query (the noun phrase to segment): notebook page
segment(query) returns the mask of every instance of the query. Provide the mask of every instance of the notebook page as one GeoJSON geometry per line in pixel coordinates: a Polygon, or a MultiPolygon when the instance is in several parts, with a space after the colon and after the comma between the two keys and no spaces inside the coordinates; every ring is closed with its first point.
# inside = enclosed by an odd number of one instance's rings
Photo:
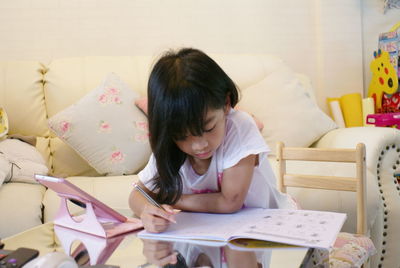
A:
{"type": "Polygon", "coordinates": [[[193,213],[185,212],[181,212],[176,215],[177,224],[171,223],[167,231],[160,233],[151,233],[144,230],[137,234],[140,237],[144,237],[157,239],[163,237],[172,240],[193,239],[197,239],[221,241],[228,241],[233,234],[242,226],[249,223],[249,219],[253,219],[258,216],[263,209],[254,208],[252,209],[244,209],[236,213],[230,214],[193,213]]]}
{"type": "Polygon", "coordinates": [[[309,247],[328,248],[332,246],[346,218],[346,214],[321,211],[299,210],[267,209],[262,211],[260,220],[254,221],[250,224],[244,225],[241,229],[236,232],[236,237],[242,237],[290,244],[309,247]]]}

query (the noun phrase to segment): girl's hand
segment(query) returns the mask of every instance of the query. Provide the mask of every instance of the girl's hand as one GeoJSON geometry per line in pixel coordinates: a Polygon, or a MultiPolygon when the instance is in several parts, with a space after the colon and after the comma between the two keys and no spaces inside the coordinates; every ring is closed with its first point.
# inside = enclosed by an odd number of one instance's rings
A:
{"type": "Polygon", "coordinates": [[[177,252],[173,252],[173,245],[171,242],[161,241],[154,240],[142,239],[143,245],[143,253],[146,258],[148,263],[159,266],[164,266],[168,264],[177,264],[177,252]]]}
{"type": "Polygon", "coordinates": [[[180,211],[174,210],[171,206],[167,205],[162,205],[163,209],[157,207],[149,204],[146,204],[143,209],[142,213],[140,217],[143,223],[144,227],[148,232],[152,232],[157,233],[165,231],[168,227],[171,222],[176,223],[175,217],[174,215],[180,211]]]}

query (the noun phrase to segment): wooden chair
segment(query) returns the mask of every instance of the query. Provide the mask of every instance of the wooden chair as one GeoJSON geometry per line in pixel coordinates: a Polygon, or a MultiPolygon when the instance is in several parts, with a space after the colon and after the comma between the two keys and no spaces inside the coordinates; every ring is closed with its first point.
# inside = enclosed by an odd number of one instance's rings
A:
{"type": "Polygon", "coordinates": [[[357,226],[356,230],[357,234],[366,235],[366,176],[365,153],[365,145],[361,143],[357,144],[356,149],[318,148],[305,148],[285,147],[282,142],[278,142],[277,146],[278,176],[278,186],[281,192],[286,193],[286,187],[296,187],[320,189],[332,190],[349,191],[356,192],[357,196],[357,226]],[[319,176],[314,175],[292,174],[286,172],[286,161],[313,161],[334,162],[355,163],[356,173],[356,177],[319,176]]]}
{"type": "MultiPolygon", "coordinates": [[[[356,192],[357,198],[357,222],[356,233],[366,239],[370,240],[370,246],[362,267],[369,267],[368,260],[371,255],[374,254],[375,248],[369,238],[365,236],[366,232],[366,182],[365,145],[361,143],[357,144],[356,149],[318,148],[305,148],[285,147],[282,142],[278,142],[277,146],[278,176],[278,186],[281,192],[286,193],[287,187],[295,187],[321,189],[330,190],[349,191],[356,192]],[[323,176],[298,174],[290,174],[286,172],[286,161],[309,161],[332,162],[355,163],[356,177],[323,176]]],[[[335,253],[331,256],[329,252],[329,258],[335,259],[335,253]]]]}

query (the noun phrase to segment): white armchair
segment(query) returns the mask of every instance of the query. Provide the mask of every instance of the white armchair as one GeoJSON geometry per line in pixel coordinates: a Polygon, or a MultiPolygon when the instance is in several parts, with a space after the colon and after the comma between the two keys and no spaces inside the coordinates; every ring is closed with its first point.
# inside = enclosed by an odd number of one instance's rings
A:
{"type": "Polygon", "coordinates": [[[367,185],[368,213],[367,211],[369,228],[371,237],[377,249],[377,253],[373,258],[371,267],[394,267],[400,263],[400,255],[395,253],[398,249],[400,235],[400,231],[398,227],[400,223],[400,211],[398,207],[400,203],[400,187],[397,175],[400,169],[400,131],[393,128],[363,127],[355,127],[357,128],[338,129],[331,131],[322,137],[313,147],[350,148],[361,142],[366,145],[367,185]]]}

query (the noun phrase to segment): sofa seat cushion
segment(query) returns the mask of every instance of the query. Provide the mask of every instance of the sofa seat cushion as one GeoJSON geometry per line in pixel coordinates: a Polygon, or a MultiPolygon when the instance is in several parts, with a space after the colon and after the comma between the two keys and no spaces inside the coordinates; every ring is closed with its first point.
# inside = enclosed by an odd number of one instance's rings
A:
{"type": "Polygon", "coordinates": [[[46,188],[39,184],[17,183],[11,182],[13,183],[7,183],[0,187],[0,210],[3,215],[8,215],[5,217],[1,217],[0,224],[0,237],[7,237],[42,223],[42,200],[46,190],[46,188]]]}
{"type": "MultiPolygon", "coordinates": [[[[128,200],[134,182],[138,181],[137,175],[130,175],[128,176],[118,176],[96,177],[70,177],[66,179],[72,183],[79,187],[99,200],[114,209],[126,216],[132,216],[132,213],[129,207],[128,200]]],[[[44,221],[46,222],[54,220],[59,208],[60,203],[60,199],[56,193],[50,189],[48,189],[45,194],[43,199],[44,211],[44,221]]],[[[76,213],[82,210],[81,208],[73,204],[69,204],[70,213],[76,213]]]]}

